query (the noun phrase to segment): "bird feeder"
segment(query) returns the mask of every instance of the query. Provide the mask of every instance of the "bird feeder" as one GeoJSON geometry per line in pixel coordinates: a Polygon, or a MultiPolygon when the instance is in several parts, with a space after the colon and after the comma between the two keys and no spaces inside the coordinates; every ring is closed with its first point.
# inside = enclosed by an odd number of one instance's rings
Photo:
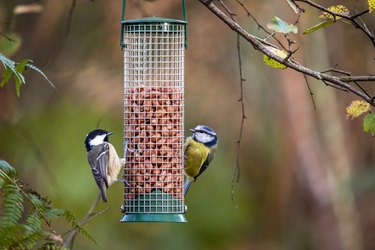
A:
{"type": "Polygon", "coordinates": [[[186,16],[184,0],[182,2],[183,11],[185,20],[179,20],[155,17],[149,17],[141,19],[124,20],[126,0],[123,1],[121,28],[121,46],[124,52],[124,139],[126,163],[124,171],[124,202],[122,208],[123,216],[120,222],[187,222],[184,216],[185,208],[183,192],[184,176],[184,153],[183,149],[184,137],[184,52],[186,45],[186,16]]]}

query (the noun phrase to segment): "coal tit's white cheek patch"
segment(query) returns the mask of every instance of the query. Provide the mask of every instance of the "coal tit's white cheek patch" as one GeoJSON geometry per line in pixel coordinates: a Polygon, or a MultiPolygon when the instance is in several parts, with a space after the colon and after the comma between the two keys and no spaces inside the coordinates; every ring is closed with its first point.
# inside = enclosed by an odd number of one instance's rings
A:
{"type": "Polygon", "coordinates": [[[89,144],[92,146],[96,146],[104,143],[104,140],[106,136],[105,134],[103,135],[97,135],[94,139],[90,140],[89,144]]]}

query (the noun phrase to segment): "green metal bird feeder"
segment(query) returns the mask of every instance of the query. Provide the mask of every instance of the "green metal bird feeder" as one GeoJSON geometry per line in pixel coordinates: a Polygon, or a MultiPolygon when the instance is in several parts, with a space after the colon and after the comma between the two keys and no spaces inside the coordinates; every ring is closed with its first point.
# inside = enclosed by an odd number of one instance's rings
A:
{"type": "Polygon", "coordinates": [[[184,20],[179,20],[155,17],[149,17],[141,19],[125,20],[126,0],[123,1],[121,28],[121,46],[124,52],[124,135],[126,162],[124,173],[124,202],[122,208],[123,216],[120,222],[187,222],[184,216],[185,208],[183,192],[184,176],[184,153],[183,149],[184,137],[184,51],[186,47],[186,20],[185,1],[182,0],[182,4],[184,20]]]}

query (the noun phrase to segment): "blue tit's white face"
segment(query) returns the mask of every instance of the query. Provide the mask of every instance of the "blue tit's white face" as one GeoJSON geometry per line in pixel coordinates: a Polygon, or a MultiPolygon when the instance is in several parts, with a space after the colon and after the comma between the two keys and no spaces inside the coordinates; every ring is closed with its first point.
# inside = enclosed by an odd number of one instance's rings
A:
{"type": "Polygon", "coordinates": [[[213,130],[213,129],[207,126],[203,125],[199,125],[190,131],[194,132],[193,136],[194,137],[192,138],[198,142],[205,144],[208,147],[212,148],[216,148],[218,141],[217,135],[216,134],[213,130]]]}

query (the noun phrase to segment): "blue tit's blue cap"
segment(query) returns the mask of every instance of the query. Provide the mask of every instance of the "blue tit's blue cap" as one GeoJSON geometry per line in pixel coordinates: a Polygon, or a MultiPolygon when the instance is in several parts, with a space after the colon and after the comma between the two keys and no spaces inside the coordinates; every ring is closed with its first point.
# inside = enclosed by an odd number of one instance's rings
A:
{"type": "Polygon", "coordinates": [[[190,129],[190,131],[195,132],[205,132],[209,134],[216,135],[215,131],[211,128],[205,125],[200,125],[196,126],[194,129],[190,129]]]}

